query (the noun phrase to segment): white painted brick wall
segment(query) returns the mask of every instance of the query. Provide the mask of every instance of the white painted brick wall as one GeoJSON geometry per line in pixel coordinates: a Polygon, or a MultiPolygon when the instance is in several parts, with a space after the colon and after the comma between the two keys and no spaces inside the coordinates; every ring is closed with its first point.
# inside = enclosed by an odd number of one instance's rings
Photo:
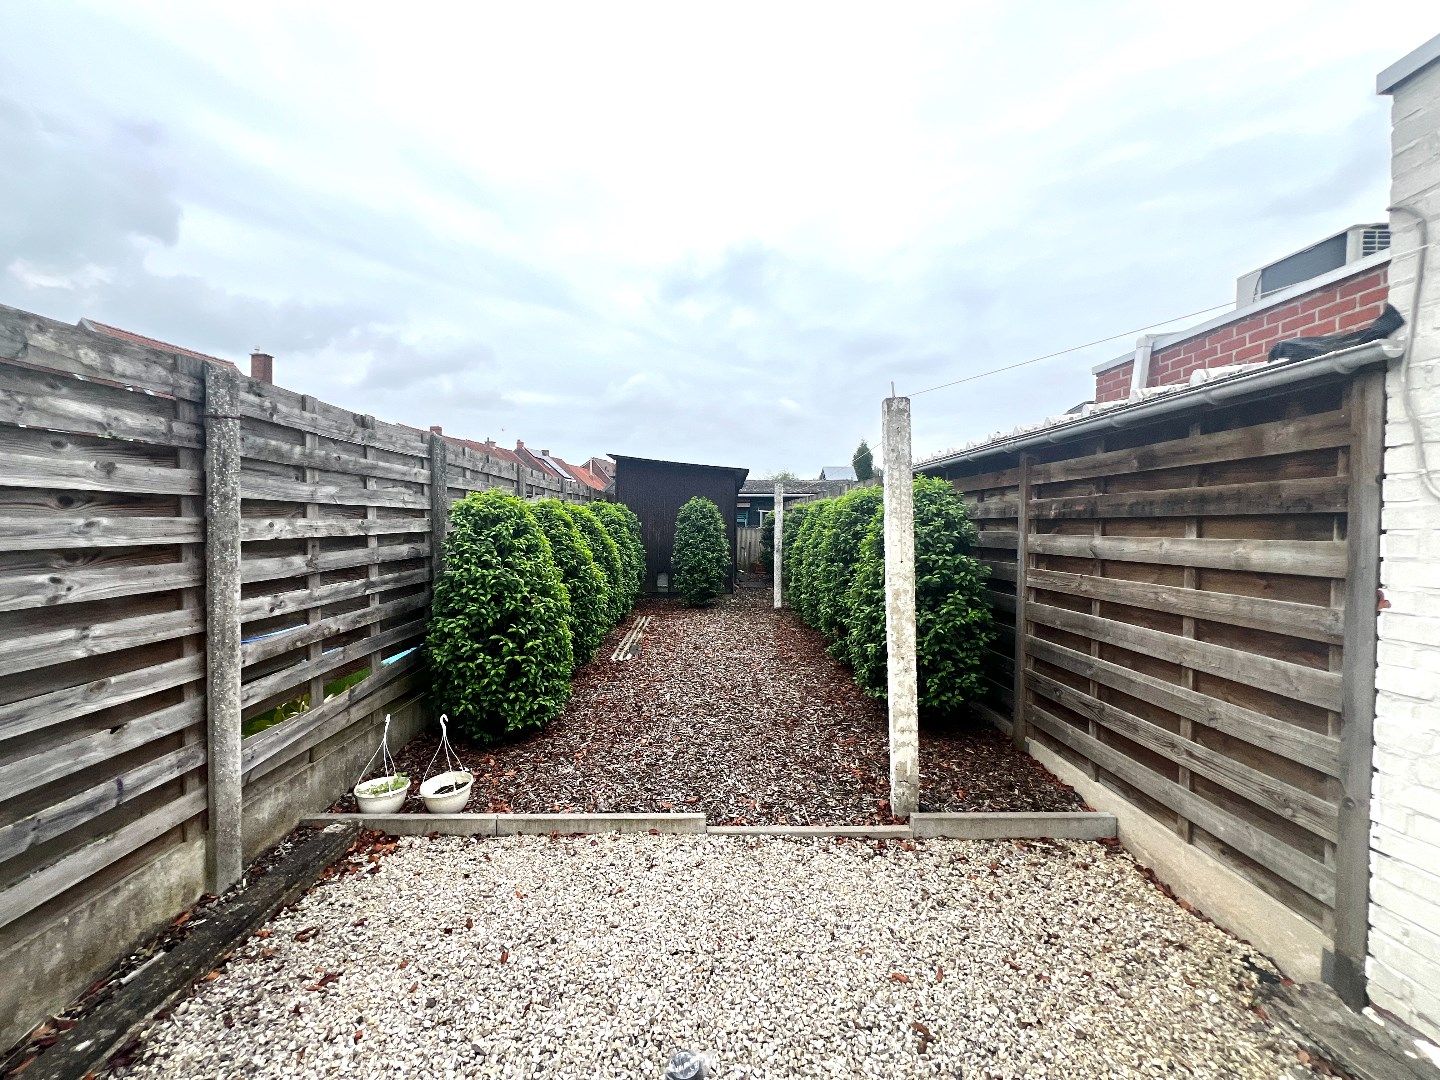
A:
{"type": "MultiPolygon", "coordinates": [[[[1398,369],[1388,376],[1381,582],[1389,607],[1380,614],[1371,842],[1371,914],[1367,970],[1371,999],[1434,1039],[1440,1039],[1440,504],[1425,492],[1419,480],[1415,438],[1401,394],[1398,369]]],[[[1414,336],[1411,385],[1416,413],[1423,425],[1429,465],[1440,475],[1440,63],[1434,63],[1393,90],[1391,202],[1412,204],[1428,217],[1429,239],[1425,285],[1417,313],[1410,310],[1417,263],[1418,229],[1408,216],[1392,215],[1394,257],[1390,272],[1390,301],[1405,315],[1414,336]]]]}

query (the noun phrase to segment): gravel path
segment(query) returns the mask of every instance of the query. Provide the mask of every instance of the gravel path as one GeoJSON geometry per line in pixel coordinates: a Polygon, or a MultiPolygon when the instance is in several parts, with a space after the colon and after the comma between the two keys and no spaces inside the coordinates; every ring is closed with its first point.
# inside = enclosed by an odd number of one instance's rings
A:
{"type": "MultiPolygon", "coordinates": [[[[577,675],[572,699],[561,716],[541,733],[502,746],[460,749],[463,761],[478,774],[469,810],[480,812],[704,812],[711,824],[825,824],[890,822],[887,723],[883,706],[860,692],[846,668],[827,654],[821,637],[789,612],[774,613],[769,593],[743,589],[710,608],[689,609],[672,602],[650,602],[639,613],[654,616],[637,660],[613,663],[608,657],[625,628],[616,632],[600,656],[577,675]]],[[[1064,811],[1083,807],[1076,794],[985,724],[922,732],[922,809],[950,811],[1064,811]]],[[[435,750],[435,736],[423,734],[398,754],[402,768],[419,781],[435,750]]],[[[416,783],[407,808],[421,812],[416,783]]],[[[354,810],[348,795],[335,809],[354,810]]]]}
{"type": "Polygon", "coordinates": [[[1150,1077],[1272,1078],[1300,1075],[1294,1046],[1251,1008],[1257,980],[1273,971],[1260,955],[1163,897],[1123,854],[1081,842],[869,842],[762,838],[628,836],[595,838],[413,839],[318,888],[246,943],[228,965],[147,1031],[141,1049],[117,1074],[126,1077],[449,1077],[657,1078],[677,1047],[713,1055],[719,1077],[1049,1078],[1150,1077]]]}

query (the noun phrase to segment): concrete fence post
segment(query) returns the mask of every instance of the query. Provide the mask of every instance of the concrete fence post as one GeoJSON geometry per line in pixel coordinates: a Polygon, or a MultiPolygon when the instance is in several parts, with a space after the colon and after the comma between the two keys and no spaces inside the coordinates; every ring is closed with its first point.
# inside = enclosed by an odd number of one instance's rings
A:
{"type": "Polygon", "coordinates": [[[885,398],[882,411],[884,478],[883,536],[885,548],[885,583],[888,701],[892,814],[905,819],[918,809],[919,789],[918,746],[918,688],[916,650],[916,592],[910,399],[901,397],[885,398]]]}
{"type": "Polygon", "coordinates": [[[244,864],[242,829],[241,625],[239,608],[241,595],[239,372],[231,367],[205,364],[205,519],[207,682],[207,771],[208,817],[207,871],[209,891],[219,895],[241,878],[244,864]]]}
{"type": "Polygon", "coordinates": [[[432,592],[444,567],[444,544],[449,522],[448,467],[448,448],[443,436],[432,431],[429,438],[430,493],[431,582],[432,592]]]}
{"type": "Polygon", "coordinates": [[[777,481],[775,488],[773,514],[774,525],[772,547],[773,551],[774,607],[777,611],[783,607],[782,572],[782,556],[784,512],[784,484],[777,481]]]}

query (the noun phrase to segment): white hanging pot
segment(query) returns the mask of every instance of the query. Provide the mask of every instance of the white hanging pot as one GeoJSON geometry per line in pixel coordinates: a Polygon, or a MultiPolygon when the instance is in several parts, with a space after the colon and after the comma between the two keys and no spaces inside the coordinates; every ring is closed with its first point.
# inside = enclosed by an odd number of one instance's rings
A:
{"type": "Polygon", "coordinates": [[[419,790],[427,811],[433,814],[448,814],[461,812],[470,799],[474,778],[471,772],[460,770],[452,770],[431,777],[422,784],[419,790]]]}
{"type": "Polygon", "coordinates": [[[357,784],[353,791],[361,814],[388,814],[398,812],[405,802],[411,783],[409,777],[403,774],[392,774],[371,779],[357,784]]]}

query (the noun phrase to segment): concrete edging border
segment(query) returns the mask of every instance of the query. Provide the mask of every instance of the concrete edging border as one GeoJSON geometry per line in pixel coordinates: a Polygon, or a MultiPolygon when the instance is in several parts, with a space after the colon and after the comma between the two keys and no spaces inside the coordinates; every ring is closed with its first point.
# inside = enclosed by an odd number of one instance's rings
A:
{"type": "Polygon", "coordinates": [[[301,823],[312,827],[341,821],[396,836],[454,835],[479,836],[630,833],[701,834],[726,836],[821,837],[847,837],[861,839],[896,839],[929,838],[992,840],[1003,839],[1104,839],[1116,837],[1117,823],[1114,814],[1090,812],[1054,813],[973,813],[916,813],[907,825],[707,825],[703,814],[508,814],[466,813],[442,815],[403,813],[381,815],[333,814],[308,817],[301,823]]]}

